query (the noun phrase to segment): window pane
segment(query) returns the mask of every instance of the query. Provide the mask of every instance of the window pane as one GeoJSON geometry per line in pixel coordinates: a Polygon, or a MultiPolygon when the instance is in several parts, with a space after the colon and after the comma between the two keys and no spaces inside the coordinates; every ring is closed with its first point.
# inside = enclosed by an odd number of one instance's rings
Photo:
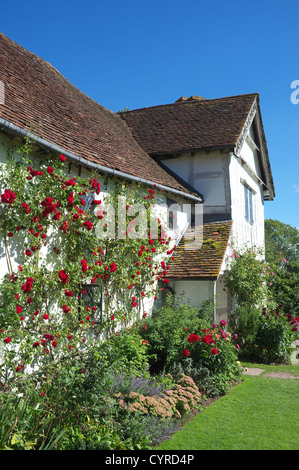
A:
{"type": "Polygon", "coordinates": [[[250,223],[253,224],[253,199],[252,195],[253,197],[252,191],[249,190],[249,202],[250,218],[250,223]]]}
{"type": "Polygon", "coordinates": [[[245,217],[246,221],[249,221],[249,210],[248,201],[249,203],[248,195],[249,191],[247,187],[245,185],[244,187],[245,204],[245,217]]]}

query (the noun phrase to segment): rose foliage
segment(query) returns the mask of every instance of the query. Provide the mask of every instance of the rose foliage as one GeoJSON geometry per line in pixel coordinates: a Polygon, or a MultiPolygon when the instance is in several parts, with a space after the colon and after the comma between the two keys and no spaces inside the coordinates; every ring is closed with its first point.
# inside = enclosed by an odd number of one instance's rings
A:
{"type": "Polygon", "coordinates": [[[95,342],[110,336],[139,317],[143,311],[145,299],[153,299],[156,295],[156,281],[167,283],[167,262],[173,251],[162,227],[161,221],[155,216],[157,224],[157,235],[153,236],[150,230],[155,200],[155,188],[149,188],[145,197],[139,186],[125,184],[100,176],[105,190],[110,189],[103,194],[98,174],[83,178],[71,174],[65,157],[61,155],[39,161],[33,158],[29,142],[21,149],[11,151],[7,163],[0,168],[1,199],[0,206],[0,221],[1,245],[7,260],[8,272],[1,281],[0,310],[1,346],[5,359],[1,365],[2,378],[6,381],[33,367],[41,368],[52,362],[75,361],[88,349],[92,349],[95,342]],[[138,238],[138,218],[130,209],[141,204],[148,222],[147,231],[138,238]],[[115,207],[113,224],[117,234],[121,218],[125,216],[126,230],[121,237],[111,237],[110,226],[111,207],[115,207]],[[124,202],[125,214],[119,215],[116,206],[121,197],[124,202]]]}

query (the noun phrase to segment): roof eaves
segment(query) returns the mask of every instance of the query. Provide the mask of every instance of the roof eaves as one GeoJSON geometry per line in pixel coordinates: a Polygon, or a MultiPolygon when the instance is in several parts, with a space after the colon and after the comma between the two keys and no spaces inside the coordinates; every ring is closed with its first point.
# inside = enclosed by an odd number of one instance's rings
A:
{"type": "Polygon", "coordinates": [[[8,132],[32,139],[35,143],[46,149],[62,154],[74,161],[78,164],[97,171],[110,174],[114,176],[119,177],[133,181],[135,181],[162,189],[164,191],[182,196],[202,204],[202,198],[198,195],[186,193],[182,191],[139,177],[113,169],[85,159],[74,154],[46,140],[31,133],[0,117],[0,129],[4,129],[8,132]]]}

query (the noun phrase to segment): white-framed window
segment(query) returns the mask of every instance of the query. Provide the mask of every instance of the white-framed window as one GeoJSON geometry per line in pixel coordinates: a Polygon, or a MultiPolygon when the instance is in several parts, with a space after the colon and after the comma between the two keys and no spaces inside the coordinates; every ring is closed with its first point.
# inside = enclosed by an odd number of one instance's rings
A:
{"type": "Polygon", "coordinates": [[[245,210],[245,220],[252,225],[253,225],[254,221],[254,209],[253,204],[254,200],[253,195],[254,197],[254,192],[248,185],[244,184],[244,190],[245,210]]]}

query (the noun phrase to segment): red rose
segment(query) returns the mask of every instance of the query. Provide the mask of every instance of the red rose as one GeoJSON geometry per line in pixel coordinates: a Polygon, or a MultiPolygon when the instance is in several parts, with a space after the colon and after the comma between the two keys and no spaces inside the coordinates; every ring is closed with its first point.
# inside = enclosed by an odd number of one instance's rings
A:
{"type": "Polygon", "coordinates": [[[110,264],[110,270],[111,272],[115,272],[117,269],[117,267],[115,263],[113,262],[114,263],[110,264]]]}
{"type": "Polygon", "coordinates": [[[34,347],[38,347],[40,345],[39,341],[38,341],[34,343],[33,346],[34,347]]]}
{"type": "Polygon", "coordinates": [[[52,341],[54,340],[54,336],[50,334],[45,334],[42,336],[46,339],[44,340],[52,341]]]}
{"type": "Polygon", "coordinates": [[[44,313],[43,317],[46,321],[47,320],[49,319],[49,315],[45,314],[44,313]]]}
{"type": "Polygon", "coordinates": [[[64,270],[61,270],[59,273],[59,277],[62,282],[64,283],[68,283],[68,276],[64,270]]]}
{"type": "Polygon", "coordinates": [[[190,343],[198,342],[200,340],[199,336],[195,334],[191,334],[188,338],[187,341],[190,343]]]}
{"type": "Polygon", "coordinates": [[[52,167],[48,167],[47,170],[47,171],[49,174],[53,174],[54,170],[52,167]]]}
{"type": "Polygon", "coordinates": [[[54,341],[50,344],[52,344],[52,346],[56,348],[58,344],[56,341],[54,341]]]}
{"type": "Polygon", "coordinates": [[[93,226],[92,222],[91,222],[87,220],[88,221],[85,221],[82,225],[82,226],[87,228],[89,231],[92,230],[93,226]]]}
{"type": "Polygon", "coordinates": [[[1,196],[1,201],[2,203],[11,204],[13,203],[16,197],[16,194],[10,190],[8,189],[7,188],[1,196]]]}
{"type": "Polygon", "coordinates": [[[26,249],[25,252],[26,257],[27,256],[31,256],[32,254],[32,252],[30,250],[26,249]]]}
{"type": "Polygon", "coordinates": [[[22,290],[27,293],[30,292],[31,289],[33,284],[34,280],[33,278],[27,278],[26,283],[22,286],[22,290]]]}
{"type": "Polygon", "coordinates": [[[87,263],[85,259],[84,259],[82,260],[81,261],[82,270],[83,272],[87,271],[88,265],[87,267],[87,263]]]}
{"type": "Polygon", "coordinates": [[[190,351],[188,350],[184,350],[183,352],[183,356],[186,357],[188,357],[190,353],[190,351]]]}
{"type": "Polygon", "coordinates": [[[60,161],[63,162],[66,160],[66,157],[61,154],[59,156],[60,161]]]}
{"type": "Polygon", "coordinates": [[[71,205],[72,205],[74,201],[74,194],[75,193],[71,192],[68,198],[67,199],[67,200],[70,206],[71,205]]]}
{"type": "Polygon", "coordinates": [[[27,203],[22,203],[22,207],[23,207],[25,212],[28,213],[32,212],[31,211],[31,210],[27,203]]]}
{"type": "Polygon", "coordinates": [[[212,339],[212,335],[209,334],[202,337],[202,342],[206,344],[211,344],[216,342],[212,339]]]}
{"type": "Polygon", "coordinates": [[[17,305],[16,310],[16,311],[18,314],[22,312],[22,310],[23,310],[21,306],[17,305]]]}
{"type": "Polygon", "coordinates": [[[219,351],[215,348],[212,348],[212,351],[211,351],[213,355],[217,355],[219,351]]]}
{"type": "Polygon", "coordinates": [[[11,340],[11,337],[8,337],[4,339],[4,341],[7,345],[11,340]]]}

